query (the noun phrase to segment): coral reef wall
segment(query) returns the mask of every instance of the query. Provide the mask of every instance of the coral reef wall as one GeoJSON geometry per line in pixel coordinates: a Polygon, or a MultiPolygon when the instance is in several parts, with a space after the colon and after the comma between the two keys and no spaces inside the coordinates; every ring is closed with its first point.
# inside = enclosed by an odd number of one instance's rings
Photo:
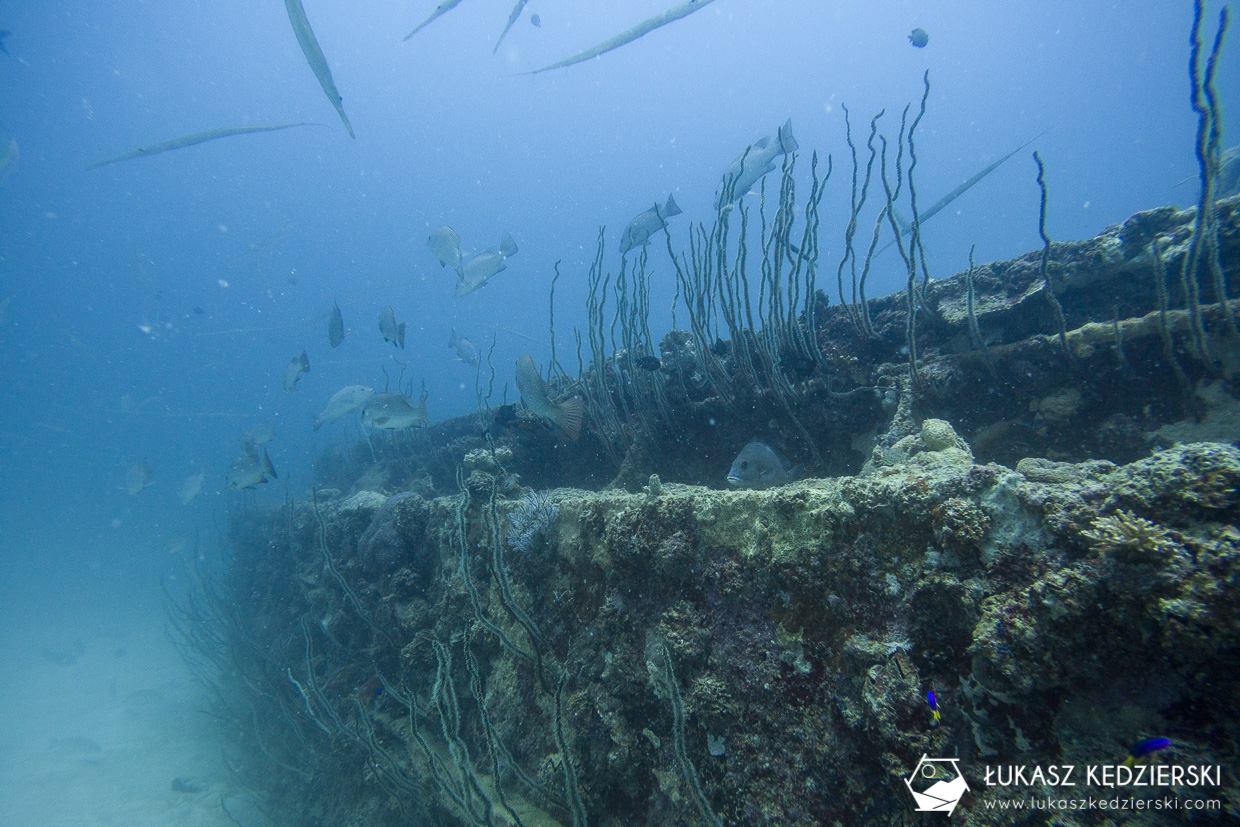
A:
{"type": "MultiPolygon", "coordinates": [[[[988,765],[1119,763],[1135,740],[1154,734],[1172,739],[1171,762],[1222,765],[1221,785],[1126,790],[1148,800],[1200,793],[1223,803],[1198,823],[1222,823],[1240,812],[1235,770],[1240,685],[1240,450],[1211,442],[1178,446],[1128,465],[1024,459],[1015,469],[979,463],[947,422],[931,419],[893,446],[864,475],[803,481],[772,490],[722,492],[650,480],[639,492],[560,490],[531,503],[497,454],[471,454],[452,497],[339,493],[235,520],[230,541],[237,554],[224,585],[233,625],[233,704],[250,706],[242,771],[274,812],[299,814],[287,824],[889,824],[915,821],[904,780],[924,754],[957,757],[971,788],[955,814],[969,824],[1012,823],[986,806],[1030,791],[988,786],[982,770],[988,765]],[[941,722],[926,702],[933,690],[941,722]]],[[[1055,824],[1096,823],[1064,813],[1055,824]]]]}

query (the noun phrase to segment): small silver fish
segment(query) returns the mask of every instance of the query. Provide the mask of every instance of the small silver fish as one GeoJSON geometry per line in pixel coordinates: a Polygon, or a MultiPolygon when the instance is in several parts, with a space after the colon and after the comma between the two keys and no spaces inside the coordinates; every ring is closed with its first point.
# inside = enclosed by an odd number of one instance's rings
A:
{"type": "Polygon", "coordinates": [[[799,148],[792,132],[790,117],[778,130],[774,143],[769,137],[764,137],[750,146],[730,164],[723,176],[723,183],[714,205],[717,211],[743,198],[760,178],[774,170],[774,158],[795,151],[799,148]]]}
{"type": "Polygon", "coordinates": [[[126,490],[131,495],[136,495],[149,485],[153,479],[153,469],[149,463],[144,459],[132,465],[128,470],[126,477],[126,490]]]}
{"type": "Polygon", "coordinates": [[[458,360],[470,366],[477,367],[480,360],[478,351],[471,341],[465,337],[458,335],[454,328],[452,328],[448,342],[448,347],[454,349],[457,355],[458,360]]]}
{"type": "Polygon", "coordinates": [[[505,260],[518,252],[518,247],[506,231],[502,236],[499,246],[475,255],[463,264],[455,294],[457,298],[466,295],[484,284],[491,278],[506,268],[505,260]]]}
{"type": "Polygon", "coordinates": [[[309,372],[310,368],[307,352],[304,349],[299,355],[292,358],[285,371],[283,379],[283,386],[286,393],[290,393],[294,391],[302,373],[309,372]]]}
{"type": "Polygon", "coordinates": [[[623,257],[628,251],[637,246],[643,246],[649,243],[649,238],[660,230],[666,229],[666,223],[667,219],[682,212],[674,200],[673,196],[669,194],[666,204],[661,206],[657,203],[631,220],[625,230],[620,242],[620,252],[623,257]]]}
{"type": "Polygon", "coordinates": [[[575,442],[580,438],[584,409],[584,400],[579,396],[574,396],[560,404],[551,401],[549,388],[529,354],[523,354],[516,362],[516,381],[523,403],[531,412],[555,426],[569,440],[575,442]]]}
{"type": "Polygon", "coordinates": [[[332,311],[328,323],[328,331],[329,341],[332,348],[336,348],[342,343],[344,336],[344,332],[342,316],[338,304],[334,301],[332,311]]]}
{"type": "Polygon", "coordinates": [[[397,323],[391,305],[384,307],[380,313],[378,323],[379,329],[385,341],[394,344],[403,350],[405,337],[405,323],[397,323]]]}
{"type": "Polygon", "coordinates": [[[727,477],[728,484],[744,488],[767,488],[793,481],[796,477],[796,471],[784,456],[769,445],[757,439],[753,439],[745,445],[732,464],[727,477]]]}
{"type": "Polygon", "coordinates": [[[369,397],[362,410],[362,422],[366,427],[385,430],[397,430],[426,427],[429,423],[426,406],[427,392],[424,390],[419,401],[416,405],[410,397],[400,393],[376,393],[369,397]]]}
{"type": "Polygon", "coordinates": [[[328,401],[323,411],[314,418],[313,429],[317,430],[324,424],[334,422],[360,408],[374,392],[372,388],[358,385],[349,385],[334,393],[328,401]]]}
{"type": "Polygon", "coordinates": [[[231,489],[251,489],[260,484],[268,482],[268,478],[275,479],[277,475],[265,448],[260,455],[255,453],[243,453],[241,457],[234,461],[228,474],[227,487],[231,489]]]}
{"type": "Polygon", "coordinates": [[[460,239],[457,233],[449,226],[443,225],[432,231],[427,241],[428,246],[440,262],[442,267],[450,266],[459,274],[461,270],[462,255],[460,239]]]}
{"type": "Polygon", "coordinates": [[[181,500],[184,505],[187,505],[195,499],[203,490],[206,476],[204,471],[200,470],[199,472],[186,477],[181,486],[179,494],[181,500]]]}

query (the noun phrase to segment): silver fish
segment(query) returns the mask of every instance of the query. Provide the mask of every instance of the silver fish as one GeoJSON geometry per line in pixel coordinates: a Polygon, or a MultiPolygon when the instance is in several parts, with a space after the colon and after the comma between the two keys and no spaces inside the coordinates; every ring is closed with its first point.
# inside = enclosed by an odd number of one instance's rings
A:
{"type": "Polygon", "coordinates": [[[231,489],[250,489],[267,482],[268,478],[275,479],[277,475],[265,448],[260,456],[257,452],[244,453],[233,463],[228,474],[227,487],[231,489]]]}
{"type": "Polygon", "coordinates": [[[470,340],[462,336],[458,335],[454,328],[452,328],[448,342],[448,347],[453,348],[457,354],[457,358],[462,362],[473,367],[478,367],[480,359],[479,354],[476,348],[470,340]]]}
{"type": "Polygon", "coordinates": [[[187,505],[195,499],[203,490],[206,476],[204,471],[200,470],[199,472],[186,477],[181,486],[179,494],[181,500],[184,505],[187,505]]]}
{"type": "Polygon", "coordinates": [[[148,461],[144,459],[132,465],[128,470],[126,477],[126,490],[131,496],[139,493],[153,481],[153,470],[148,461]]]}
{"type": "Polygon", "coordinates": [[[460,274],[461,269],[462,256],[460,239],[458,235],[450,226],[442,225],[431,232],[427,241],[428,246],[440,262],[442,267],[450,266],[460,274]]]}
{"type": "Polygon", "coordinates": [[[283,381],[283,386],[286,393],[290,393],[294,391],[302,373],[309,372],[310,368],[307,352],[304,349],[299,355],[292,358],[285,371],[283,381]]]}
{"type": "Polygon", "coordinates": [[[477,254],[463,264],[455,293],[456,297],[461,297],[477,289],[498,273],[506,269],[505,260],[518,252],[518,247],[506,231],[502,236],[499,246],[477,254]]]}
{"type": "Polygon", "coordinates": [[[685,2],[654,16],[591,48],[526,74],[534,74],[583,62],[625,45],[641,37],[651,31],[688,15],[708,5],[714,0],[686,0],[685,2]]]}
{"type": "Polygon", "coordinates": [[[756,438],[745,445],[732,464],[727,477],[728,484],[744,488],[766,488],[783,484],[796,479],[796,471],[782,455],[772,447],[756,438]]]}
{"type": "Polygon", "coordinates": [[[432,22],[458,5],[462,0],[442,0],[425,20],[408,33],[403,39],[404,41],[408,40],[432,22]]]}
{"type": "Polygon", "coordinates": [[[362,410],[362,423],[369,428],[388,430],[397,430],[426,427],[429,423],[426,406],[427,393],[423,391],[421,398],[416,405],[409,396],[397,393],[376,393],[369,397],[362,410]]]}
{"type": "Polygon", "coordinates": [[[516,0],[516,3],[511,12],[508,20],[493,49],[493,55],[497,52],[502,42],[521,15],[524,8],[527,4],[529,0],[516,0]]]}
{"type": "Polygon", "coordinates": [[[328,401],[323,411],[314,418],[313,429],[317,430],[324,424],[334,422],[360,408],[374,392],[372,388],[358,385],[349,385],[334,393],[328,401]]]}
{"type": "Polygon", "coordinates": [[[333,309],[329,317],[328,326],[328,331],[329,341],[332,348],[336,348],[342,343],[344,336],[344,332],[342,316],[338,305],[334,300],[333,305],[333,309]]]}
{"type": "Polygon", "coordinates": [[[378,323],[379,329],[385,341],[394,344],[403,350],[405,335],[406,323],[397,323],[391,305],[384,307],[380,313],[378,323]]]}
{"type": "Polygon", "coordinates": [[[667,219],[682,212],[674,200],[673,196],[669,194],[666,204],[661,206],[657,203],[631,220],[625,230],[620,242],[620,252],[622,257],[634,247],[648,244],[649,238],[660,230],[666,229],[666,223],[667,219]]]}
{"type": "Polygon", "coordinates": [[[556,403],[551,400],[549,387],[542,377],[530,354],[523,354],[516,362],[516,382],[524,404],[531,412],[555,426],[569,440],[575,442],[580,438],[584,409],[584,400],[579,396],[574,396],[564,402],[556,403]]]}
{"type": "Polygon", "coordinates": [[[716,199],[715,208],[719,210],[741,199],[761,177],[774,170],[774,161],[776,157],[798,150],[798,145],[792,133],[790,117],[779,129],[774,142],[768,137],[764,137],[750,146],[730,164],[724,174],[722,187],[716,199]]]}
{"type": "Polygon", "coordinates": [[[301,0],[285,0],[286,10],[295,35],[306,59],[319,82],[325,95],[336,109],[350,136],[355,139],[354,132],[343,108],[342,99],[336,87],[328,64],[308,21],[301,0]]]}
{"type": "Polygon", "coordinates": [[[284,130],[307,125],[314,125],[307,122],[271,125],[228,127],[196,133],[141,147],[127,153],[88,165],[87,169],[93,169],[124,161],[153,155],[235,135],[284,130]]]}

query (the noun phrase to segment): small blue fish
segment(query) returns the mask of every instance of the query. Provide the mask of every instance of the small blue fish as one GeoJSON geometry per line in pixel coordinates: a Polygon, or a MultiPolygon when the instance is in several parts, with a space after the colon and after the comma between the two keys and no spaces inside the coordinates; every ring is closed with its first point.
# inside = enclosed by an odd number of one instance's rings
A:
{"type": "Polygon", "coordinates": [[[1133,766],[1136,762],[1171,746],[1171,741],[1163,736],[1138,740],[1132,747],[1129,755],[1124,762],[1124,766],[1133,766]]]}
{"type": "Polygon", "coordinates": [[[932,715],[931,727],[936,727],[940,724],[941,716],[935,694],[932,689],[927,691],[927,699],[932,715]]]}
{"type": "Polygon", "coordinates": [[[924,48],[928,43],[929,37],[927,31],[919,27],[912,30],[908,37],[911,44],[917,48],[924,48]]]}

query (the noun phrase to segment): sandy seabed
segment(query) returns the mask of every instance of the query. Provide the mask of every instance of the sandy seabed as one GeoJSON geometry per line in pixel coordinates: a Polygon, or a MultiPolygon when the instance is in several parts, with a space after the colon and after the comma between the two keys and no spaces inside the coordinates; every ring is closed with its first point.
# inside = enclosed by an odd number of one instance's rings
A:
{"type": "Polygon", "coordinates": [[[215,721],[201,711],[207,707],[206,691],[198,685],[166,634],[162,604],[148,594],[138,604],[113,595],[48,601],[42,605],[4,606],[0,632],[0,827],[65,827],[81,825],[181,825],[197,827],[238,824],[253,827],[267,823],[228,778],[215,721]]]}

